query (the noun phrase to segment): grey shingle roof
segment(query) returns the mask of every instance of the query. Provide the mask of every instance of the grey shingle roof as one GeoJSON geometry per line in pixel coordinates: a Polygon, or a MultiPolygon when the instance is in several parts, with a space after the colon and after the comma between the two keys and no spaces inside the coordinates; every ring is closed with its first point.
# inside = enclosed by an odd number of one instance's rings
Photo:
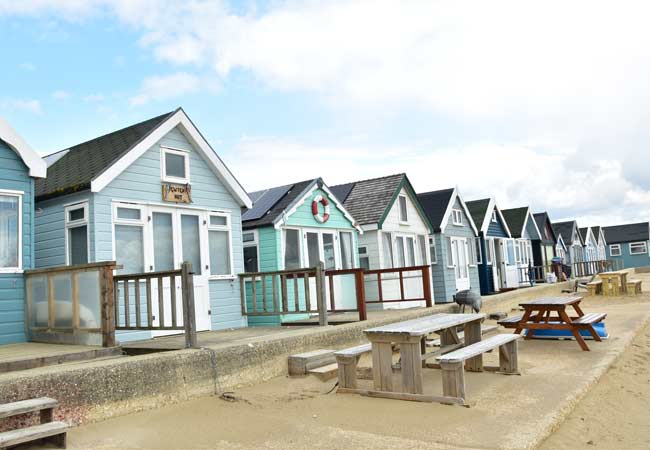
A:
{"type": "Polygon", "coordinates": [[[533,214],[534,219],[540,232],[542,237],[542,241],[546,244],[555,244],[556,240],[555,234],[552,226],[550,226],[551,222],[547,212],[543,212],[541,213],[537,213],[533,214]],[[545,239],[545,235],[544,231],[548,222],[551,234],[550,239],[545,239]]]}
{"type": "Polygon", "coordinates": [[[501,212],[507,224],[513,238],[521,238],[522,234],[523,228],[529,208],[527,207],[518,207],[520,208],[502,209],[501,212]]]}
{"type": "Polygon", "coordinates": [[[394,197],[398,188],[404,179],[406,174],[397,174],[389,176],[343,184],[331,187],[332,191],[350,214],[354,217],[357,222],[362,225],[379,223],[394,197]]]}
{"type": "Polygon", "coordinates": [[[600,230],[600,226],[592,226],[592,232],[597,242],[598,242],[599,238],[600,230]]]}
{"type": "Polygon", "coordinates": [[[586,244],[587,240],[588,228],[586,227],[582,227],[584,228],[579,228],[579,232],[582,238],[583,242],[585,242],[586,244]]]}
{"type": "Polygon", "coordinates": [[[650,226],[648,222],[641,222],[643,223],[627,224],[607,227],[603,227],[603,231],[605,235],[605,239],[608,244],[641,241],[646,241],[650,239],[649,235],[650,233],[650,226]]]}
{"type": "Polygon", "coordinates": [[[479,230],[483,223],[484,222],[488,207],[490,202],[490,198],[485,198],[487,199],[482,199],[470,201],[465,202],[474,222],[479,230]]]}
{"type": "Polygon", "coordinates": [[[557,239],[561,235],[565,243],[565,245],[570,246],[572,241],[573,230],[577,225],[575,221],[569,221],[565,222],[553,223],[552,227],[557,239]]]}
{"type": "Polygon", "coordinates": [[[112,165],[178,110],[170,112],[104,135],[66,149],[67,153],[47,168],[47,178],[35,180],[35,194],[36,200],[42,200],[89,189],[92,180],[112,165]]]}
{"type": "MultiPolygon", "coordinates": [[[[242,227],[245,229],[250,229],[262,226],[272,225],[277,218],[298,198],[313,184],[323,180],[317,179],[313,179],[291,184],[285,186],[287,189],[286,193],[275,202],[269,205],[263,213],[260,218],[254,219],[247,219],[247,212],[255,210],[255,202],[253,208],[249,210],[242,208],[242,227]]],[[[250,198],[255,198],[258,202],[263,198],[262,191],[250,193],[250,198]]],[[[276,188],[272,188],[264,191],[271,191],[276,188]]],[[[255,218],[259,215],[255,213],[255,218]]]]}
{"type": "Polygon", "coordinates": [[[432,226],[433,226],[435,232],[440,232],[441,230],[440,226],[445,213],[447,209],[454,191],[454,187],[449,189],[439,190],[425,193],[421,193],[417,195],[419,201],[432,226]]]}

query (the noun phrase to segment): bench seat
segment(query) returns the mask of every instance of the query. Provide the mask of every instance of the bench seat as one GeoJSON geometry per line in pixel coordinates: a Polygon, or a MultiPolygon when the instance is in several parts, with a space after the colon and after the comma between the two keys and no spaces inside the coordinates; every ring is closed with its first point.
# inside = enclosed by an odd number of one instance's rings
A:
{"type": "Polygon", "coordinates": [[[363,354],[371,351],[371,343],[362,344],[357,346],[337,351],[333,354],[336,356],[348,357],[353,356],[359,356],[363,354]]]}
{"type": "Polygon", "coordinates": [[[336,351],[334,354],[338,367],[338,376],[339,390],[353,389],[357,389],[357,368],[359,359],[362,355],[371,351],[372,347],[371,343],[364,344],[336,351]]]}
{"type": "Polygon", "coordinates": [[[521,338],[522,336],[518,334],[497,334],[486,339],[462,348],[458,350],[436,357],[437,361],[449,363],[463,362],[469,359],[521,338]]]}
{"type": "Polygon", "coordinates": [[[67,423],[54,421],[25,428],[7,431],[0,433],[0,449],[1,449],[46,438],[50,438],[51,442],[55,444],[60,448],[66,448],[66,431],[68,427],[67,423]]]}
{"type": "Polygon", "coordinates": [[[607,314],[605,313],[588,313],[580,317],[572,320],[572,324],[583,325],[592,325],[596,323],[600,322],[606,318],[607,314]]]}
{"type": "Polygon", "coordinates": [[[603,284],[602,280],[595,280],[590,282],[586,285],[587,287],[588,293],[591,297],[591,295],[595,295],[602,294],[603,284]]]}
{"type": "Polygon", "coordinates": [[[46,397],[24,400],[0,405],[0,419],[22,414],[44,410],[50,410],[58,406],[58,401],[54,399],[46,397]]]}
{"type": "Polygon", "coordinates": [[[632,295],[641,294],[642,292],[642,280],[632,279],[627,281],[627,293],[632,295]]]}

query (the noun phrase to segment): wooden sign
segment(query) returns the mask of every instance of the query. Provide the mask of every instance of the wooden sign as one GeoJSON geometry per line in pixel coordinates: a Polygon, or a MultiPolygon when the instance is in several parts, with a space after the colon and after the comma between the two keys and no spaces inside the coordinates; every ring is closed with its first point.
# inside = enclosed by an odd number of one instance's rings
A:
{"type": "Polygon", "coordinates": [[[166,183],[162,183],[162,195],[163,201],[169,202],[182,203],[192,203],[191,194],[191,185],[189,184],[184,185],[180,184],[166,183]]]}

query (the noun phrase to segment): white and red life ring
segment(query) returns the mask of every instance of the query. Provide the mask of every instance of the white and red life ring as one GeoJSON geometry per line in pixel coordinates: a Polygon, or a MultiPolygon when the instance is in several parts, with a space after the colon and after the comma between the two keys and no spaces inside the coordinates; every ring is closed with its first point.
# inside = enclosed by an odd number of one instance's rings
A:
{"type": "Polygon", "coordinates": [[[325,223],[329,219],[330,213],[329,203],[327,199],[321,195],[314,196],[314,198],[311,205],[312,213],[315,220],[320,223],[325,223]],[[322,216],[319,211],[319,204],[323,204],[324,209],[322,216]]]}

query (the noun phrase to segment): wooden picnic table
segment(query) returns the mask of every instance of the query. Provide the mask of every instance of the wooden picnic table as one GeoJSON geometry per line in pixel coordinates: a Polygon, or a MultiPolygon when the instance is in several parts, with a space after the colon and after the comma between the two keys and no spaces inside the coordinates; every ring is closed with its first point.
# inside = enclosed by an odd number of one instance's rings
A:
{"type": "MultiPolygon", "coordinates": [[[[423,396],[422,368],[426,363],[426,359],[481,341],[481,321],[485,318],[485,314],[452,314],[443,313],[373,328],[364,331],[372,346],[372,357],[374,396],[393,398],[403,398],[412,400],[431,401],[433,396],[423,396]],[[392,348],[393,344],[399,344],[401,361],[401,390],[393,385],[393,377],[392,348]],[[441,343],[439,351],[427,353],[425,338],[432,333],[440,334],[441,343]],[[458,338],[456,327],[464,325],[464,344],[458,338]]],[[[467,361],[468,370],[472,370],[473,366],[483,365],[480,356],[467,361]]]]}
{"type": "Polygon", "coordinates": [[[524,339],[531,339],[536,330],[570,330],[583,351],[590,351],[580,332],[581,329],[587,329],[595,341],[602,341],[592,324],[603,320],[607,315],[603,313],[597,313],[585,314],[580,307],[579,304],[583,298],[582,296],[571,296],[569,297],[548,297],[520,303],[519,305],[524,308],[524,314],[520,318],[506,319],[498,323],[508,328],[515,328],[515,333],[520,333],[525,329],[527,331],[524,339]],[[570,305],[575,311],[578,316],[569,316],[567,309],[570,305]],[[557,317],[550,317],[554,312],[557,317]]]}
{"type": "Polygon", "coordinates": [[[603,294],[607,296],[616,296],[627,293],[627,271],[611,271],[609,272],[602,272],[597,275],[601,278],[603,285],[603,294]]]}

